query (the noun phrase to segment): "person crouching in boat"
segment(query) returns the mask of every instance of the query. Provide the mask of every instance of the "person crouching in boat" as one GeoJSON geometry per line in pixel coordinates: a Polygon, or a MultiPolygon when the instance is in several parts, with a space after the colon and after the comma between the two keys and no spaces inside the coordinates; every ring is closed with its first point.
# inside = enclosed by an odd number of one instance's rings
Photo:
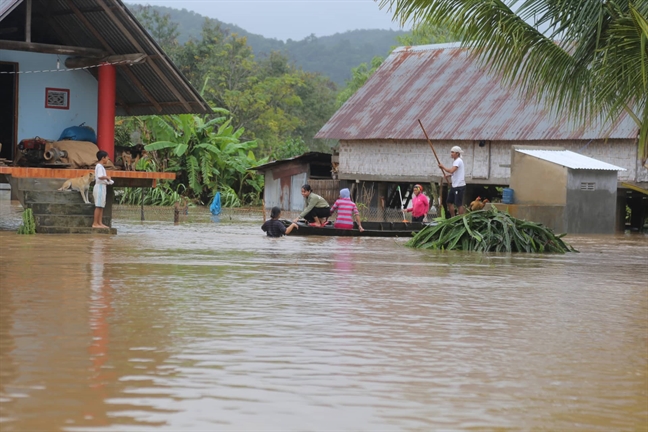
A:
{"type": "Polygon", "coordinates": [[[297,222],[301,218],[305,219],[308,223],[312,223],[316,226],[323,226],[325,225],[330,214],[330,207],[327,201],[322,197],[312,192],[311,186],[308,184],[304,184],[301,189],[301,193],[305,200],[305,207],[302,213],[298,217],[293,220],[293,222],[297,222]]]}
{"type": "Polygon", "coordinates": [[[280,221],[279,218],[281,214],[281,209],[276,206],[271,209],[271,219],[264,222],[261,228],[265,233],[266,231],[268,237],[281,237],[290,233],[293,229],[298,228],[297,224],[293,223],[286,228],[283,222],[280,221]]]}
{"type": "Polygon", "coordinates": [[[429,209],[429,199],[423,193],[423,189],[420,184],[416,184],[413,189],[412,207],[405,210],[407,212],[412,212],[412,222],[423,222],[424,219],[429,209]]]}
{"type": "Polygon", "coordinates": [[[364,230],[361,223],[359,212],[355,203],[350,198],[350,192],[348,188],[340,189],[340,197],[330,209],[331,214],[337,211],[338,215],[333,228],[344,229],[354,229],[353,220],[354,215],[358,225],[359,232],[363,232],[364,230]]]}

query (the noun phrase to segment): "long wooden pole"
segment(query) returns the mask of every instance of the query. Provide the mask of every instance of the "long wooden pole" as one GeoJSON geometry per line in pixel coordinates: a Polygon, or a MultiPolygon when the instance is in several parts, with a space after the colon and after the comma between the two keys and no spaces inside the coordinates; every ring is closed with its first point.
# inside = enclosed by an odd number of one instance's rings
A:
{"type": "MultiPolygon", "coordinates": [[[[440,165],[441,164],[437,154],[432,143],[429,138],[427,133],[420,119],[418,119],[418,122],[427,140],[427,141],[433,152],[438,164],[440,165]]],[[[441,207],[443,204],[442,198],[443,196],[443,183],[444,185],[446,179],[446,175],[444,171],[440,168],[442,172],[442,180],[439,201],[441,207]]]]}

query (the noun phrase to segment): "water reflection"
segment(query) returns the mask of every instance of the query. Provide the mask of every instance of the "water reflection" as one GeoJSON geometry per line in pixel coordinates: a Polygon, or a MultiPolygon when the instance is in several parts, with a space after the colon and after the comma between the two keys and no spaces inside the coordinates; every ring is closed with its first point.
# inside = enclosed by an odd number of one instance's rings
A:
{"type": "Polygon", "coordinates": [[[118,236],[22,236],[0,231],[0,419],[3,430],[247,430],[294,429],[303,430],[464,429],[635,430],[647,427],[647,379],[648,243],[646,236],[572,238],[581,253],[562,256],[487,255],[417,251],[402,247],[402,240],[363,238],[266,238],[256,223],[237,224],[223,220],[219,224],[121,223],[118,236]]]}

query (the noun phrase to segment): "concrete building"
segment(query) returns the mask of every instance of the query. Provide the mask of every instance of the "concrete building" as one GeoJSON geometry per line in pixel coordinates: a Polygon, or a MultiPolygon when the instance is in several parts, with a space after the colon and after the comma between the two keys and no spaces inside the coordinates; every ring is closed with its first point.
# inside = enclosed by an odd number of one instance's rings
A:
{"type": "Polygon", "coordinates": [[[475,199],[484,185],[508,186],[511,177],[510,164],[512,146],[527,145],[562,148],[624,168],[617,176],[620,188],[633,187],[648,191],[648,170],[642,163],[638,150],[638,127],[628,115],[613,124],[593,124],[588,127],[580,127],[561,118],[556,118],[541,105],[521,98],[514,89],[504,86],[498,77],[489,74],[477,64],[468,51],[454,44],[397,48],[359,91],[349,99],[319,131],[315,138],[339,139],[339,179],[385,183],[381,189],[389,195],[393,184],[440,182],[441,172],[417,120],[421,121],[442,162],[447,165],[451,163],[450,148],[455,145],[462,146],[468,187],[467,199],[475,199]]]}
{"type": "Polygon", "coordinates": [[[0,95],[0,141],[3,145],[0,158],[13,159],[17,143],[26,138],[40,137],[49,140],[57,140],[65,128],[83,123],[97,131],[97,145],[113,157],[115,116],[212,112],[208,105],[148,33],[120,0],[2,0],[0,4],[0,95]]]}
{"type": "MultiPolygon", "coordinates": [[[[159,46],[120,0],[0,0],[0,145],[0,181],[11,184],[13,196],[34,212],[37,233],[82,233],[99,232],[91,228],[93,207],[84,203],[79,196],[53,193],[66,179],[83,176],[89,169],[28,168],[12,166],[7,162],[16,160],[20,140],[38,137],[51,141],[57,141],[63,130],[83,123],[97,132],[97,148],[108,152],[114,162],[114,138],[115,116],[193,113],[205,114],[213,111],[159,46]]],[[[176,178],[174,173],[115,171],[110,172],[116,186],[154,187],[157,180],[176,178]]],[[[110,186],[103,223],[110,225],[113,190],[110,186]]]]}
{"type": "Polygon", "coordinates": [[[505,208],[510,214],[519,218],[541,223],[560,233],[599,234],[610,234],[616,231],[615,223],[617,215],[617,173],[626,169],[562,149],[521,146],[514,149],[512,153],[510,186],[514,191],[514,205],[498,204],[498,208],[505,208]]]}

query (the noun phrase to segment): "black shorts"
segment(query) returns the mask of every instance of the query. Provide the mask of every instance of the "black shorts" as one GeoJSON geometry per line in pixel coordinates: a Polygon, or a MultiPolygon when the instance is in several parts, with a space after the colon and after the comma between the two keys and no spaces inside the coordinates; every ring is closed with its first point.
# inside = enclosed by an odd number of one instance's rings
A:
{"type": "Polygon", "coordinates": [[[465,185],[460,187],[453,187],[449,190],[447,198],[447,204],[453,204],[457,207],[461,207],[463,204],[463,198],[466,187],[465,185]]]}
{"type": "Polygon", "coordinates": [[[317,218],[322,219],[330,217],[331,213],[330,211],[330,207],[314,207],[309,213],[304,216],[304,219],[308,222],[314,222],[314,217],[319,217],[317,218]]]}
{"type": "Polygon", "coordinates": [[[423,222],[425,215],[424,215],[416,217],[412,216],[412,222],[423,222]]]}

